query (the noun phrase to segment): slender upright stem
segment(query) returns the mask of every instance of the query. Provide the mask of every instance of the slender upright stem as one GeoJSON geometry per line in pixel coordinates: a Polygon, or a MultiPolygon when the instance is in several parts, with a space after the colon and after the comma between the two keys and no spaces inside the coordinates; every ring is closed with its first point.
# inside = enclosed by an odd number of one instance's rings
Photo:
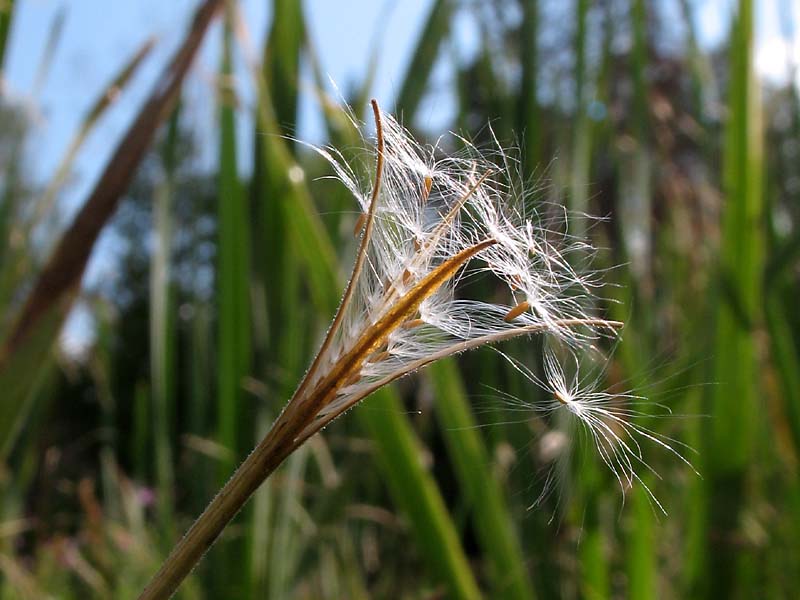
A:
{"type": "Polygon", "coordinates": [[[176,546],[140,596],[140,600],[152,600],[169,598],[219,536],[223,530],[267,477],[286,459],[293,449],[291,442],[293,434],[287,442],[285,433],[292,433],[284,429],[273,427],[269,434],[259,443],[176,546]]]}
{"type": "MultiPolygon", "coordinates": [[[[140,596],[138,600],[160,600],[169,598],[256,490],[293,451],[319,430],[350,407],[353,403],[342,405],[333,413],[317,418],[326,401],[334,395],[327,377],[308,393],[301,404],[296,393],[263,440],[259,443],[176,546],[140,596]]],[[[358,397],[359,401],[380,386],[442,357],[488,343],[502,341],[511,337],[535,333],[537,329],[521,328],[503,335],[487,336],[455,345],[448,352],[444,350],[398,371],[396,375],[381,382],[358,397]]],[[[622,325],[616,321],[590,320],[564,320],[563,326],[600,325],[615,328],[622,325]]],[[[390,331],[393,327],[377,323],[364,333],[361,339],[374,338],[379,330],[390,331]]],[[[368,347],[358,352],[358,356],[345,355],[341,362],[356,364],[370,353],[368,347]]],[[[391,319],[396,323],[402,322],[407,313],[414,310],[415,300],[403,297],[409,307],[400,310],[404,314],[391,319]]],[[[440,283],[450,277],[458,259],[454,257],[454,263],[449,269],[443,265],[439,274],[440,283]]],[[[335,380],[342,384],[342,378],[336,376],[335,380]]],[[[469,258],[462,257],[461,264],[469,258]]],[[[353,346],[367,345],[366,342],[353,346]]],[[[430,277],[434,280],[435,272],[430,277]]]]}

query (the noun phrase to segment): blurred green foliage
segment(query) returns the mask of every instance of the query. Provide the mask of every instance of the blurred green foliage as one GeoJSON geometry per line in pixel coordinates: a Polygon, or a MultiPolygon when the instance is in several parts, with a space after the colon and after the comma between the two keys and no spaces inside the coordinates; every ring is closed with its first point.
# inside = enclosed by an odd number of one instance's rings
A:
{"type": "MultiPolygon", "coordinates": [[[[640,485],[623,493],[580,431],[570,432],[571,451],[551,492],[536,503],[556,460],[547,442],[562,432],[561,425],[496,402],[497,388],[534,403],[538,393],[492,351],[476,351],[383,390],[309,442],[266,483],[182,588],[179,597],[326,598],[577,598],[792,597],[800,567],[800,346],[800,230],[800,98],[796,87],[766,86],[754,76],[753,1],[738,0],[724,45],[708,52],[699,46],[694,4],[639,0],[578,1],[571,5],[533,0],[476,3],[434,0],[411,57],[393,108],[421,139],[442,133],[421,128],[436,66],[444,64],[455,74],[445,92],[455,100],[451,126],[480,144],[493,132],[503,141],[518,137],[523,176],[542,185],[541,198],[607,217],[587,233],[601,249],[597,264],[611,269],[597,310],[629,323],[606,372],[607,386],[632,386],[655,402],[638,423],[698,450],[687,454],[702,478],[653,443],[642,449],[659,478],[642,467],[641,476],[670,514],[661,516],[640,485]],[[477,50],[465,61],[452,52],[459,16],[471,18],[479,32],[477,50]]],[[[114,237],[116,276],[54,298],[23,345],[9,343],[15,321],[66,229],[56,216],[62,185],[82,142],[113,104],[102,99],[123,89],[150,46],[122,60],[119,75],[94,100],[57,174],[40,190],[28,179],[25,112],[4,95],[0,107],[0,333],[4,337],[0,373],[0,598],[134,598],[175,541],[264,432],[290,395],[334,311],[353,246],[354,206],[316,156],[284,136],[294,131],[301,94],[314,93],[331,143],[358,159],[362,144],[324,87],[300,0],[275,0],[260,63],[244,74],[233,71],[233,55],[251,53],[232,5],[225,12],[219,71],[213,90],[218,109],[216,167],[208,171],[196,160],[200,134],[185,110],[162,111],[147,127],[160,130],[147,155],[122,167],[133,178],[108,229],[114,237]],[[94,323],[94,343],[79,356],[53,342],[65,311],[75,298],[94,323]],[[246,85],[257,92],[251,108],[236,94],[246,85]],[[318,88],[301,85],[300,72],[308,64],[318,88]],[[240,143],[242,119],[252,124],[251,139],[240,143]]],[[[378,62],[365,63],[363,79],[346,98],[361,117],[378,62]]],[[[15,2],[0,3],[0,69],[2,62],[15,2]]],[[[512,348],[536,363],[536,341],[512,348]]]]}

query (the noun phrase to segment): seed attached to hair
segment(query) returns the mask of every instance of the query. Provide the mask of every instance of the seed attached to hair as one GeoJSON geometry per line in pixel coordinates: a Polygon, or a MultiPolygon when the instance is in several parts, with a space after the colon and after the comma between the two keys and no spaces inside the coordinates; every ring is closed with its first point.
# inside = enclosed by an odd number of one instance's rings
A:
{"type": "Polygon", "coordinates": [[[383,361],[389,358],[392,354],[387,350],[383,350],[372,355],[368,358],[368,362],[375,364],[383,361]]]}
{"type": "Polygon", "coordinates": [[[567,401],[560,392],[556,391],[553,392],[553,393],[556,400],[562,404],[566,405],[567,401]]]}
{"type": "Polygon", "coordinates": [[[425,324],[424,320],[420,318],[416,318],[404,322],[401,326],[404,329],[411,329],[425,324]]]}
{"type": "Polygon", "coordinates": [[[504,319],[505,322],[510,322],[525,312],[530,309],[530,305],[527,301],[523,301],[510,310],[505,316],[504,319]]]}
{"type": "Polygon", "coordinates": [[[360,369],[350,375],[346,380],[341,386],[343,388],[353,385],[358,382],[361,378],[361,373],[360,369]]]}
{"type": "Polygon", "coordinates": [[[432,186],[433,181],[431,175],[425,175],[423,180],[424,186],[421,200],[424,205],[429,197],[432,186]]]}

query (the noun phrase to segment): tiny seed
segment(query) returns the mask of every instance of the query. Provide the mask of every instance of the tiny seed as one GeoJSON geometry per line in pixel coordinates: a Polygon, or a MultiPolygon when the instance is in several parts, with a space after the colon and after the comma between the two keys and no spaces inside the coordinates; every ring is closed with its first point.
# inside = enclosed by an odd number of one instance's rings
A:
{"type": "Polygon", "coordinates": [[[424,187],[422,195],[422,203],[425,204],[429,198],[430,192],[432,188],[432,183],[433,183],[431,175],[425,175],[423,180],[424,184],[424,187]]]}
{"type": "Polygon", "coordinates": [[[415,318],[417,319],[412,319],[404,322],[401,326],[404,329],[411,329],[425,324],[424,320],[420,318],[415,318]]]}
{"type": "Polygon", "coordinates": [[[510,310],[505,316],[504,319],[505,322],[510,322],[525,312],[530,308],[530,304],[525,300],[510,310]]]}
{"type": "Polygon", "coordinates": [[[361,379],[361,375],[360,370],[351,375],[345,382],[341,387],[347,387],[356,383],[361,379]]]}
{"type": "Polygon", "coordinates": [[[373,364],[381,362],[385,360],[391,356],[391,354],[388,350],[384,350],[373,355],[369,357],[368,361],[373,364]]]}

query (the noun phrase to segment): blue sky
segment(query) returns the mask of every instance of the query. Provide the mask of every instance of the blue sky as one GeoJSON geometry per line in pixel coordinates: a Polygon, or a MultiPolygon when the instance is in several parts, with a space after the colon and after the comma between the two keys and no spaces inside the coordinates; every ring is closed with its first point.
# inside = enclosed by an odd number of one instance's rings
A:
{"type": "MultiPolygon", "coordinates": [[[[79,164],[81,180],[92,179],[111,150],[111,140],[117,139],[148,92],[161,67],[175,48],[198,0],[145,0],[108,2],[100,0],[19,0],[9,46],[6,77],[8,93],[27,104],[35,118],[35,140],[37,162],[33,166],[33,176],[44,179],[50,174],[77,128],[87,107],[125,61],[151,34],[156,36],[158,44],[134,82],[91,137],[79,164]],[[42,87],[36,90],[35,82],[51,26],[62,9],[65,13],[64,29],[59,42],[57,60],[53,63],[42,87]]],[[[381,2],[365,1],[340,3],[315,0],[305,4],[312,37],[317,45],[325,69],[341,86],[362,79],[376,26],[380,21],[387,26],[381,34],[383,50],[374,92],[380,98],[392,98],[403,73],[408,54],[431,2],[395,2],[385,6],[381,2]]],[[[199,126],[213,124],[213,107],[204,101],[217,66],[218,29],[210,35],[188,83],[187,95],[201,100],[194,109],[208,112],[195,115],[199,126]]],[[[255,44],[261,44],[268,19],[268,2],[247,0],[241,4],[255,44]]],[[[304,133],[317,137],[320,124],[312,122],[313,107],[306,104],[302,113],[304,133]]],[[[85,183],[79,180],[76,187],[83,188],[85,183]]]]}
{"type": "MultiPolygon", "coordinates": [[[[34,123],[30,152],[30,175],[41,182],[49,179],[78,126],[86,109],[121,66],[149,36],[156,35],[158,44],[133,82],[89,138],[78,161],[76,172],[60,205],[66,216],[78,208],[120,136],[151,88],[162,67],[178,43],[199,0],[18,0],[7,56],[5,92],[28,107],[34,123]],[[58,14],[64,14],[64,26],[55,59],[41,86],[37,86],[37,77],[50,29],[58,14]]],[[[371,49],[377,47],[381,56],[372,94],[386,107],[390,107],[403,78],[411,50],[432,4],[431,0],[408,1],[350,0],[305,0],[304,7],[310,30],[325,72],[343,89],[363,78],[371,49]]],[[[779,80],[787,75],[786,57],[793,52],[795,62],[800,64],[800,36],[795,34],[793,47],[783,37],[792,34],[784,25],[800,22],[800,3],[795,0],[757,0],[757,69],[768,79],[779,80]],[[785,19],[780,10],[793,10],[793,19],[785,19]]],[[[217,67],[218,25],[209,37],[185,87],[195,128],[209,135],[200,138],[209,140],[205,160],[214,161],[215,109],[209,93],[217,67]]],[[[725,36],[731,21],[733,0],[697,0],[694,4],[703,45],[710,48],[725,36]]],[[[240,4],[256,48],[260,46],[268,24],[270,2],[266,0],[242,0],[240,4]]],[[[298,137],[318,142],[322,132],[312,94],[303,94],[298,137]]],[[[445,128],[449,108],[447,95],[435,95],[422,111],[423,124],[433,131],[445,128]]],[[[462,12],[454,25],[459,55],[468,54],[475,45],[474,24],[462,12]]],[[[102,247],[91,265],[90,277],[101,276],[105,267],[102,247]]],[[[250,124],[241,119],[242,143],[249,144],[250,124]]],[[[242,96],[247,103],[249,86],[240,85],[242,96]]],[[[436,72],[435,78],[449,78],[448,72],[436,72]]]]}
{"type": "MultiPolygon", "coordinates": [[[[31,166],[34,178],[47,180],[79,124],[85,109],[123,63],[151,34],[157,36],[158,45],[131,86],[90,138],[78,165],[79,170],[68,195],[82,197],[133,114],[143,100],[168,56],[174,50],[198,0],[144,0],[107,2],[103,0],[19,0],[8,53],[6,79],[8,93],[27,104],[35,118],[33,146],[37,160],[31,166]],[[36,79],[50,27],[61,10],[66,18],[56,57],[41,89],[36,89],[36,79]]],[[[327,74],[343,88],[363,77],[375,36],[379,39],[380,62],[373,93],[385,106],[390,105],[405,71],[410,52],[430,7],[432,0],[404,1],[351,0],[347,1],[307,0],[304,6],[313,38],[327,74]]],[[[792,50],[800,62],[800,36],[795,36],[795,47],[791,50],[781,36],[780,6],[794,6],[794,21],[800,20],[800,4],[791,0],[762,0],[758,5],[758,70],[774,80],[786,75],[785,55],[792,50]]],[[[213,104],[204,101],[215,72],[218,34],[211,34],[186,88],[189,96],[200,101],[193,103],[197,126],[214,127],[213,104]]],[[[732,0],[700,0],[694,3],[704,45],[712,46],[725,35],[730,22],[732,0]]],[[[259,44],[265,32],[270,2],[263,0],[244,0],[241,4],[255,44],[259,44]]],[[[303,95],[299,136],[315,140],[321,132],[311,94],[303,95]]],[[[455,26],[460,51],[468,52],[472,38],[469,19],[461,18],[455,26]]],[[[432,129],[437,129],[436,114],[447,114],[446,106],[428,106],[423,114],[432,129]]],[[[433,101],[447,103],[445,97],[433,101]]]]}

